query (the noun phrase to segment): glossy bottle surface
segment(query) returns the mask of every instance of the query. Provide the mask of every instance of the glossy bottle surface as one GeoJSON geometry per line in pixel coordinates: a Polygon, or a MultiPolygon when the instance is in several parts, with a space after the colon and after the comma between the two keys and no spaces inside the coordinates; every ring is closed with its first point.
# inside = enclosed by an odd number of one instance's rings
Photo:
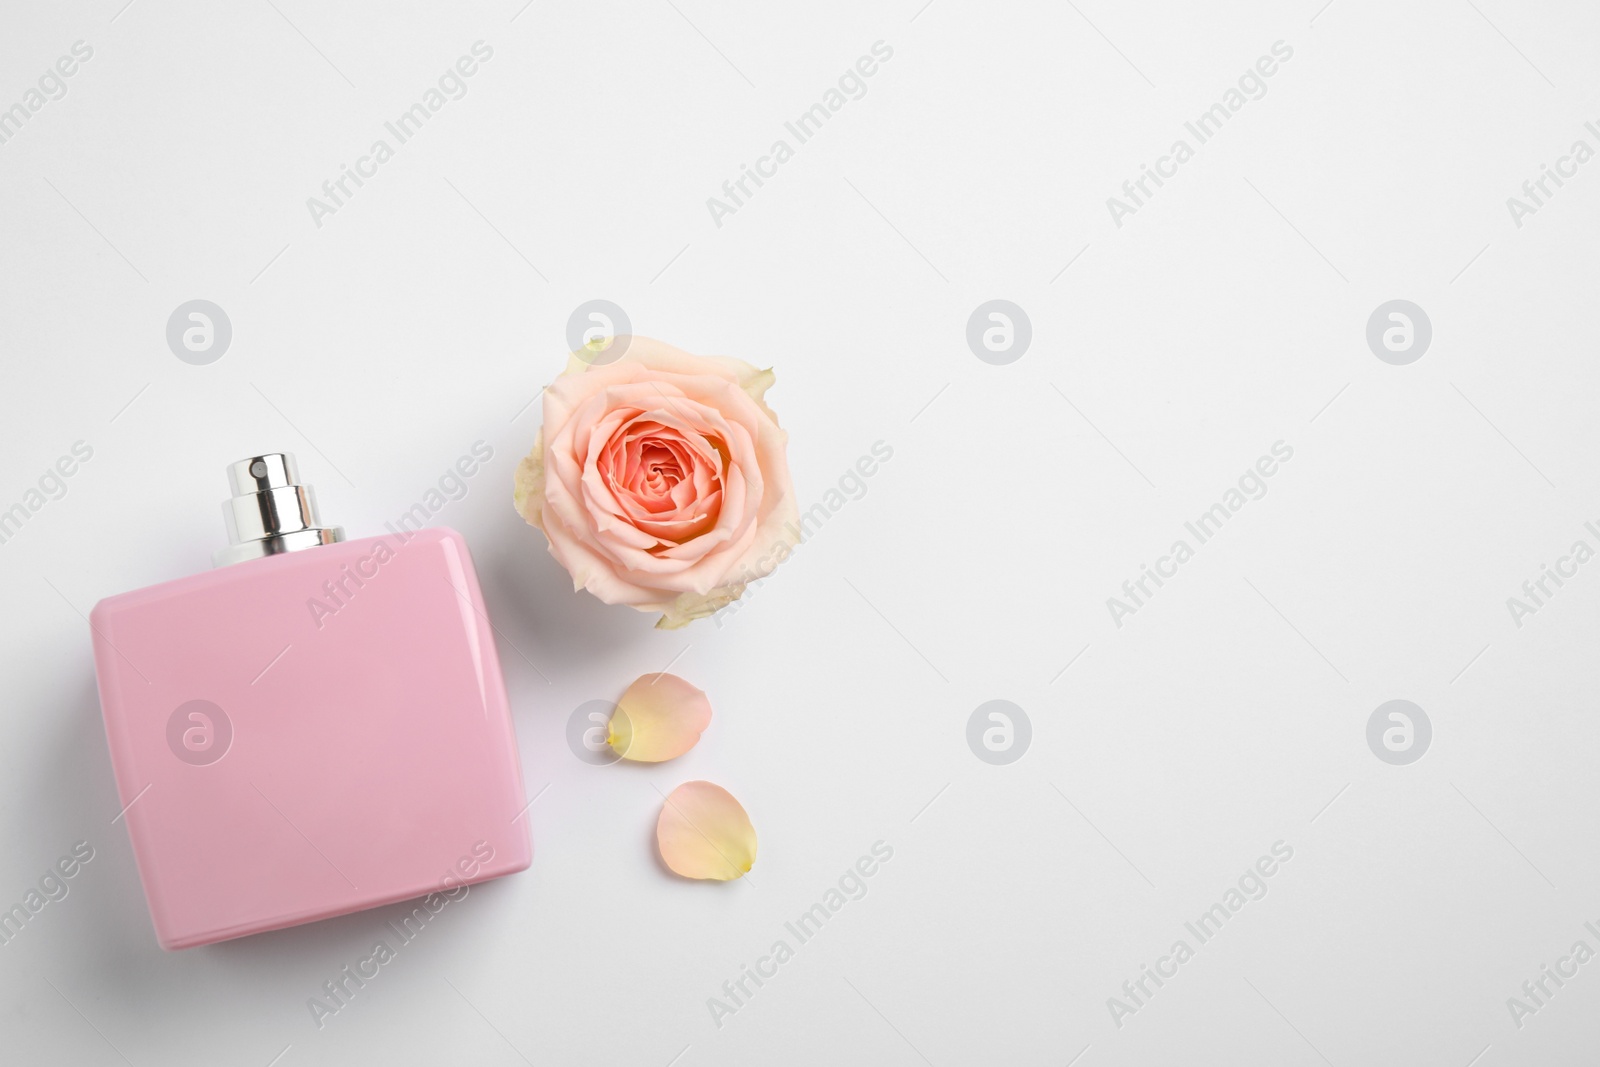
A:
{"type": "Polygon", "coordinates": [[[436,527],[411,534],[340,542],[248,561],[103,600],[91,614],[99,690],[120,797],[158,939],[169,950],[199,945],[417,897],[525,869],[531,860],[518,752],[494,639],[470,556],[460,534],[436,527]]]}

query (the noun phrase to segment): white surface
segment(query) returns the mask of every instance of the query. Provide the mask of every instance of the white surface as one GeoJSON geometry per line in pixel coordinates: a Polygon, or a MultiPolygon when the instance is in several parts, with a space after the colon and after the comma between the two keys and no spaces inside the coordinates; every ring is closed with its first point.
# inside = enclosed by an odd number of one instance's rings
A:
{"type": "Polygon", "coordinates": [[[97,856],[0,956],[5,1061],[172,1064],[543,1063],[1139,1064],[1571,1064],[1592,1058],[1600,964],[1591,962],[1519,1030],[1505,1003],[1600,919],[1594,682],[1600,564],[1588,565],[1519,630],[1504,602],[1600,517],[1593,324],[1600,162],[1591,162],[1519,230],[1505,203],[1596,121],[1598,12],[1578,2],[1112,4],[714,3],[343,5],[108,0],[8,6],[0,33],[0,107],[82,39],[95,55],[0,153],[0,508],[81,438],[95,456],[0,552],[5,745],[0,746],[0,901],[14,902],[79,839],[97,856]],[[331,519],[362,536],[408,509],[480,437],[496,456],[436,519],[467,534],[498,626],[530,794],[536,859],[530,872],[472,891],[319,1031],[305,1002],[382,935],[387,909],[177,955],[156,948],[121,822],[95,696],[86,613],[98,598],[203,569],[221,536],[222,465],[255,450],[292,449],[331,519]],[[512,468],[535,436],[538,390],[561,366],[567,315],[596,296],[624,306],[638,332],[774,366],[800,497],[815,502],[879,439],[895,456],[735,617],[658,634],[647,617],[578,596],[509,503],[512,468]],[[717,717],[693,753],[661,767],[589,767],[562,739],[571,709],[668,666],[710,691],[717,717]],[[703,776],[744,800],[762,841],[750,881],[689,885],[661,873],[651,848],[660,790],[703,776]],[[1116,629],[1104,603],[1281,438],[1295,458],[1135,616],[1116,629]],[[305,203],[480,38],[495,56],[344,208],[315,227],[305,203]],[[1280,39],[1294,58],[1120,230],[1104,203],[1280,39]],[[895,856],[735,1017],[716,1028],[706,1004],[880,838],[895,856]],[[881,39],[895,56],[744,208],[715,227],[704,204],[881,39]],[[1106,1004],[1280,838],[1295,857],[1120,1030],[1106,1004]],[[1009,367],[980,363],[963,340],[971,309],[998,296],[1028,310],[1033,347],[1009,367]],[[1420,763],[1389,767],[1366,748],[1367,716],[1392,697],[1426,708],[1435,738],[1420,763]],[[997,697],[1027,709],[1033,748],[1009,767],[981,764],[964,741],[971,710],[997,697]],[[1380,363],[1363,338],[1372,309],[1400,297],[1427,309],[1433,347],[1409,367],[1380,363]],[[235,338],[212,366],[180,363],[163,339],[171,310],[198,297],[226,308],[235,338]]]}

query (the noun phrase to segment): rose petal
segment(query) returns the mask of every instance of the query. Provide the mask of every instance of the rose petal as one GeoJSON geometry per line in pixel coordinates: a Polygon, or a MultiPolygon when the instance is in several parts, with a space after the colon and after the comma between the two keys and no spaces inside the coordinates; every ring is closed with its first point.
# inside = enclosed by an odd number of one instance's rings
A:
{"type": "Polygon", "coordinates": [[[625,759],[644,762],[659,762],[676,758],[693,748],[711,719],[712,709],[705,693],[679,677],[664,673],[639,677],[623,694],[611,719],[607,739],[612,749],[625,759]]]}
{"type": "Polygon", "coordinates": [[[678,786],[666,799],[657,826],[658,847],[662,858],[669,868],[681,876],[698,879],[730,880],[740,877],[751,869],[756,858],[757,844],[755,832],[743,807],[724,788],[705,781],[691,781],[678,786]]]}
{"type": "Polygon", "coordinates": [[[519,464],[514,476],[514,507],[530,525],[543,529],[542,510],[545,494],[545,479],[543,429],[541,428],[529,453],[519,464]]]}

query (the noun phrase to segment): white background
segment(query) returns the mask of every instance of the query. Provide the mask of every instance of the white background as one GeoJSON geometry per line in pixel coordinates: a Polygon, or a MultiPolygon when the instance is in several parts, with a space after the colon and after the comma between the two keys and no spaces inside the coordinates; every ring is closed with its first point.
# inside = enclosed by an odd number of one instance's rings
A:
{"type": "Polygon", "coordinates": [[[1600,962],[1591,962],[1519,1030],[1505,1002],[1600,920],[1594,681],[1600,563],[1587,566],[1519,629],[1505,603],[1600,518],[1593,327],[1600,162],[1592,162],[1517,229],[1505,202],[1600,119],[1600,12],[1575,0],[1184,4],[904,2],[355,4],[76,1],[8,5],[0,31],[0,108],[12,104],[78,39],[95,55],[0,151],[0,507],[10,507],[78,439],[95,455],[1,550],[0,902],[10,906],[79,839],[97,858],[0,955],[0,1060],[28,1064],[667,1063],[1030,1064],[1576,1064],[1594,1059],[1600,962]],[[371,946],[400,906],[174,955],[156,947],[112,783],[83,616],[99,598],[205,569],[220,540],[224,464],[255,451],[293,450],[331,520],[364,537],[409,508],[480,438],[495,457],[436,519],[467,535],[497,624],[530,797],[535,864],[455,904],[319,1031],[305,1002],[371,946]],[[800,499],[816,502],[880,439],[894,456],[735,616],[671,633],[579,594],[510,505],[512,471],[538,429],[537,391],[562,367],[568,314],[593,297],[620,303],[639,333],[773,367],[800,499]],[[667,666],[711,693],[716,718],[694,752],[662,766],[590,767],[563,740],[571,710],[667,666]],[[753,815],[761,858],[743,883],[692,884],[663,873],[652,851],[659,792],[694,777],[725,784],[753,815]],[[1137,615],[1114,627],[1105,603],[1280,439],[1295,456],[1137,615]],[[1115,227],[1105,202],[1281,39],[1294,57],[1144,208],[1115,227]],[[1143,1009],[1115,1026],[1106,1003],[1280,838],[1295,856],[1143,1009]],[[717,1028],[706,1005],[879,839],[895,856],[744,1008],[717,1028]],[[715,226],[705,203],[881,39],[894,58],[735,215],[715,226]],[[494,58],[335,215],[315,225],[305,204],[480,39],[494,58]],[[1008,367],[981,363],[964,341],[968,314],[991,297],[1016,301],[1032,318],[1032,347],[1008,367]],[[1393,697],[1425,708],[1435,737],[1419,763],[1390,767],[1366,747],[1367,717],[1393,697]],[[990,767],[967,749],[967,716],[996,697],[1026,709],[1034,740],[1020,762],[990,767]],[[1425,308],[1435,335],[1422,360],[1391,367],[1366,347],[1367,316],[1395,297],[1425,308]],[[191,367],[166,347],[167,316],[196,297],[225,308],[235,335],[222,360],[191,367]]]}

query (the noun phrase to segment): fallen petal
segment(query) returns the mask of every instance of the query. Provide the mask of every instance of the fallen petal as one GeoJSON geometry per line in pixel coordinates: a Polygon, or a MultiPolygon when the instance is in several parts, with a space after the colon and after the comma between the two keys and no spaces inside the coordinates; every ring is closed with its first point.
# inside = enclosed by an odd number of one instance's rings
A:
{"type": "Polygon", "coordinates": [[[673,759],[693,748],[711,720],[712,710],[705,693],[677,676],[663,673],[639,677],[623,694],[610,722],[607,741],[616,753],[627,760],[657,762],[673,759]]]}
{"type": "Polygon", "coordinates": [[[752,868],[757,852],[756,834],[744,809],[724,788],[705,781],[691,781],[678,786],[667,798],[658,820],[657,839],[661,857],[670,869],[684,878],[729,880],[741,877],[752,868]]]}

